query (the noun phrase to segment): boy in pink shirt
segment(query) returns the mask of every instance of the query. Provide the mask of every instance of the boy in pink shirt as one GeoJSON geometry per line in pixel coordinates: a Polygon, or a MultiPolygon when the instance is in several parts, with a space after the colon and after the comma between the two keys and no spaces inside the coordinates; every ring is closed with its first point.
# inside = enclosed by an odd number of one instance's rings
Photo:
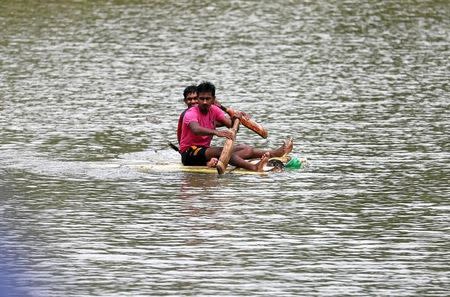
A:
{"type": "Polygon", "coordinates": [[[226,117],[224,113],[220,108],[215,105],[211,105],[208,112],[205,114],[200,111],[200,105],[193,105],[185,114],[182,123],[180,143],[180,149],[179,147],[181,153],[185,152],[190,146],[205,147],[210,147],[211,142],[213,135],[217,135],[219,131],[215,130],[216,127],[215,122],[226,123],[226,117]],[[190,123],[197,123],[200,127],[211,130],[216,132],[200,134],[196,135],[190,128],[190,123]]]}
{"type": "Polygon", "coordinates": [[[188,109],[197,104],[197,87],[196,85],[193,85],[186,87],[183,92],[183,96],[184,98],[183,100],[187,107],[180,115],[179,117],[177,129],[177,137],[178,143],[180,143],[181,137],[181,132],[183,120],[185,114],[188,109]]]}

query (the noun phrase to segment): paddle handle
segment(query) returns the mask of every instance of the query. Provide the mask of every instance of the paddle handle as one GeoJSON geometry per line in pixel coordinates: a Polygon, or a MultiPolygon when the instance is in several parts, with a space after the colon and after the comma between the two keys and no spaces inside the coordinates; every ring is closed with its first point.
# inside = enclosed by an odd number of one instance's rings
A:
{"type": "Polygon", "coordinates": [[[240,123],[240,119],[235,119],[232,128],[230,128],[230,130],[233,134],[233,138],[231,139],[226,139],[225,143],[224,145],[216,167],[219,174],[224,174],[227,167],[233,151],[234,146],[234,142],[236,138],[236,134],[240,123]]]}
{"type": "Polygon", "coordinates": [[[170,142],[168,142],[168,145],[173,149],[178,152],[179,152],[179,148],[177,146],[170,142]]]}
{"type": "MultiPolygon", "coordinates": [[[[257,123],[248,117],[243,115],[240,121],[244,126],[253,131],[259,135],[264,138],[268,138],[268,131],[261,125],[257,123]]],[[[230,108],[227,108],[221,105],[217,105],[224,111],[226,112],[231,116],[229,117],[234,117],[236,113],[236,111],[230,108]]]]}

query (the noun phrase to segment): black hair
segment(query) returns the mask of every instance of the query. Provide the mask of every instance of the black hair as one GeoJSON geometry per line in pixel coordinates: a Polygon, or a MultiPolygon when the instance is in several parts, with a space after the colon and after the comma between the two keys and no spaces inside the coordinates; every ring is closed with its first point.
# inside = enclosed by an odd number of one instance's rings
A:
{"type": "Polygon", "coordinates": [[[205,81],[203,82],[197,86],[197,93],[204,92],[210,92],[214,98],[215,96],[215,85],[210,82],[205,81]]]}
{"type": "Polygon", "coordinates": [[[197,86],[195,85],[191,85],[187,87],[186,87],[183,92],[183,96],[185,100],[186,99],[188,94],[193,93],[197,93],[197,86]]]}

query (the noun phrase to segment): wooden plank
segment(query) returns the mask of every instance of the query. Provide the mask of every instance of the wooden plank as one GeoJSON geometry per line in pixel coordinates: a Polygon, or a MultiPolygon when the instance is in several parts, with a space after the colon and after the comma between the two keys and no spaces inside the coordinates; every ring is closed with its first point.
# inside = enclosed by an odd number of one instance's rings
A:
{"type": "Polygon", "coordinates": [[[233,134],[233,138],[231,139],[226,139],[225,143],[222,150],[219,160],[217,164],[217,172],[220,174],[226,173],[225,172],[232,154],[234,148],[234,144],[238,127],[239,127],[240,121],[239,119],[235,119],[233,123],[233,125],[230,129],[230,130],[233,134]]]}
{"type": "MultiPolygon", "coordinates": [[[[185,166],[180,163],[169,163],[159,164],[161,163],[153,164],[148,162],[148,160],[143,160],[138,162],[130,164],[124,165],[115,164],[111,164],[101,165],[104,166],[113,168],[125,166],[135,169],[139,172],[148,173],[156,173],[179,172],[191,173],[212,174],[217,174],[217,169],[205,166],[185,166]]],[[[266,174],[271,171],[274,167],[269,165],[265,166],[262,172],[255,171],[251,171],[241,168],[237,168],[233,166],[229,165],[225,171],[225,173],[238,174],[250,174],[255,175],[262,174],[266,174]]],[[[281,158],[275,157],[268,160],[279,160],[285,163],[290,159],[290,156],[280,157],[281,158]]],[[[260,161],[260,159],[253,159],[248,162],[256,163],[260,161]]],[[[301,158],[302,162],[306,163],[307,162],[305,158],[301,158]]]]}
{"type": "MultiPolygon", "coordinates": [[[[217,174],[216,168],[214,168],[203,166],[185,166],[181,164],[148,164],[144,165],[136,165],[132,166],[136,171],[144,173],[156,173],[160,174],[165,173],[178,173],[213,174],[217,174]]],[[[262,172],[254,171],[250,171],[240,168],[236,168],[233,166],[228,166],[225,173],[229,174],[252,175],[256,175],[267,174],[274,167],[266,166],[262,172]]]]}

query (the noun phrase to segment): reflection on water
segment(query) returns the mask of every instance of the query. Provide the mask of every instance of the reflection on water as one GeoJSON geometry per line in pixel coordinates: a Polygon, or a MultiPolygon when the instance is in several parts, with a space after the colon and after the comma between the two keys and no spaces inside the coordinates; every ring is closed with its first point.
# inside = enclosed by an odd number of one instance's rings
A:
{"type": "Polygon", "coordinates": [[[153,295],[308,296],[346,295],[359,296],[448,296],[449,188],[448,108],[449,5],[442,1],[414,1],[388,2],[366,1],[291,1],[287,3],[246,1],[193,3],[189,1],[33,2],[2,1],[0,12],[2,26],[0,90],[0,167],[1,263],[11,263],[21,293],[36,296],[145,296],[153,295]],[[216,83],[218,99],[225,105],[243,109],[270,131],[266,140],[243,128],[238,132],[238,141],[261,147],[277,147],[288,134],[295,138],[294,156],[307,157],[311,165],[303,170],[264,175],[223,175],[170,172],[142,172],[138,166],[153,164],[173,164],[179,162],[179,155],[166,146],[175,140],[176,121],[184,106],[181,100],[183,87],[206,79],[216,83]]]}

